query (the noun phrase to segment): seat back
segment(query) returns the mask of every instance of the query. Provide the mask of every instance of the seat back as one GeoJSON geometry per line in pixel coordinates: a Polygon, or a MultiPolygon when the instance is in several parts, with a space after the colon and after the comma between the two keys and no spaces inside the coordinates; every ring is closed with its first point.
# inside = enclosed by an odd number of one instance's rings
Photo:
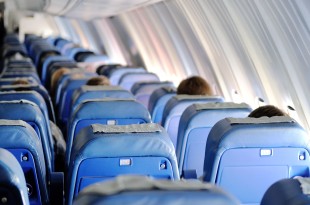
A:
{"type": "Polygon", "coordinates": [[[14,81],[19,80],[24,80],[34,84],[36,83],[40,83],[39,81],[35,81],[37,80],[32,77],[22,77],[20,78],[0,78],[0,86],[5,85],[11,85],[14,81]]]}
{"type": "Polygon", "coordinates": [[[167,103],[164,109],[163,114],[162,125],[164,126],[168,133],[175,147],[176,147],[178,130],[179,128],[179,124],[180,118],[184,111],[187,107],[193,104],[198,104],[210,102],[222,102],[224,98],[217,96],[212,96],[192,95],[179,95],[172,97],[167,103]]]}
{"type": "Polygon", "coordinates": [[[180,173],[185,177],[188,173],[192,172],[196,173],[198,177],[202,176],[203,172],[205,149],[206,144],[209,132],[216,122],[227,117],[238,117],[240,118],[248,116],[252,109],[248,105],[244,103],[240,104],[229,102],[214,102],[216,103],[194,104],[188,107],[183,113],[180,119],[178,134],[177,140],[176,151],[180,173]]]}
{"type": "Polygon", "coordinates": [[[47,166],[47,169],[50,173],[53,169],[54,156],[53,151],[53,144],[52,137],[50,131],[48,122],[46,122],[44,117],[40,109],[37,105],[32,102],[25,100],[17,100],[13,101],[0,101],[0,119],[17,120],[22,120],[26,122],[33,127],[37,134],[39,140],[41,141],[44,153],[45,162],[47,166]]]}
{"type": "Polygon", "coordinates": [[[70,107],[72,99],[72,96],[75,90],[84,85],[85,85],[90,78],[90,76],[82,76],[76,79],[68,79],[68,80],[64,85],[63,89],[61,93],[60,102],[58,108],[58,117],[61,123],[65,126],[66,126],[70,112],[70,107]]]}
{"type": "Polygon", "coordinates": [[[149,81],[151,82],[138,82],[134,84],[131,90],[131,91],[135,96],[136,100],[141,103],[146,107],[148,108],[149,101],[150,97],[154,90],[155,90],[161,87],[174,87],[173,83],[168,81],[163,82],[159,81],[154,81],[156,82],[149,81]]]}
{"type": "MultiPolygon", "coordinates": [[[[4,101],[23,100],[27,100],[34,103],[39,107],[45,118],[46,122],[49,122],[49,118],[48,111],[46,104],[43,98],[38,92],[34,91],[8,91],[6,92],[0,92],[0,101],[4,101]]],[[[48,125],[48,129],[49,131],[49,127],[48,125]]]]}
{"type": "MultiPolygon", "coordinates": [[[[64,87],[67,83],[67,81],[77,75],[87,75],[90,73],[86,73],[81,69],[75,68],[71,68],[70,72],[68,73],[63,74],[58,80],[56,85],[55,86],[55,94],[54,92],[55,97],[54,102],[55,106],[59,107],[60,101],[61,96],[64,91],[64,87]]],[[[91,74],[94,75],[96,74],[91,74]]]]}
{"type": "Polygon", "coordinates": [[[85,101],[80,104],[75,111],[72,116],[68,125],[67,149],[66,150],[66,160],[67,164],[69,163],[70,151],[75,137],[79,132],[83,128],[87,126],[95,123],[111,125],[120,125],[137,124],[150,123],[151,121],[149,113],[145,107],[141,104],[131,99],[119,99],[108,98],[104,99],[97,99],[85,101]]]}
{"type": "Polygon", "coordinates": [[[102,181],[124,174],[135,174],[151,176],[158,178],[162,178],[174,180],[178,180],[179,176],[174,148],[165,130],[159,124],[152,124],[129,125],[106,125],[94,124],[83,129],[75,139],[72,148],[70,164],[68,174],[69,194],[67,198],[69,205],[75,195],[85,187],[96,182],[102,181]]]}
{"type": "Polygon", "coordinates": [[[11,91],[15,90],[24,91],[35,91],[39,93],[43,98],[46,104],[48,111],[49,119],[54,122],[56,122],[55,117],[54,110],[51,99],[49,95],[47,90],[42,85],[34,84],[30,84],[28,85],[13,85],[1,86],[0,89],[2,91],[11,91]]]}
{"type": "Polygon", "coordinates": [[[29,205],[29,201],[28,194],[25,177],[22,169],[19,163],[12,153],[11,153],[5,149],[1,148],[0,149],[0,194],[2,202],[13,205],[13,204],[20,205],[29,205]]]}
{"type": "Polygon", "coordinates": [[[49,201],[47,185],[47,176],[46,172],[44,156],[41,142],[36,134],[34,130],[30,125],[23,121],[19,120],[0,120],[0,135],[2,139],[0,142],[0,147],[6,149],[12,153],[18,161],[22,168],[26,181],[27,185],[30,204],[49,204],[49,201]]]}
{"type": "Polygon", "coordinates": [[[171,87],[162,87],[157,89],[151,94],[149,102],[148,109],[151,115],[152,119],[153,122],[161,124],[161,122],[163,115],[164,108],[166,104],[170,99],[171,98],[176,95],[176,89],[171,87]]]}
{"type": "Polygon", "coordinates": [[[276,204],[289,205],[309,205],[310,203],[309,192],[308,186],[309,188],[310,184],[309,178],[305,178],[299,177],[298,178],[292,179],[283,179],[278,181],[271,185],[265,193],[260,204],[263,205],[272,205],[276,204]]]}
{"type": "Polygon", "coordinates": [[[143,73],[148,72],[143,68],[136,68],[118,67],[112,67],[112,69],[110,73],[107,73],[110,81],[111,85],[119,85],[120,81],[120,80],[124,74],[129,73],[143,73]]]}
{"type": "Polygon", "coordinates": [[[93,99],[114,98],[121,98],[125,99],[126,98],[130,99],[134,99],[134,97],[132,93],[118,86],[91,86],[85,85],[75,91],[72,97],[71,114],[75,110],[78,105],[84,101],[93,99]]]}
{"type": "Polygon", "coordinates": [[[42,84],[45,86],[46,86],[47,78],[48,78],[50,73],[48,73],[48,68],[52,63],[57,62],[72,62],[68,57],[64,56],[51,56],[47,57],[45,61],[43,63],[41,72],[41,76],[40,76],[42,84]]]}
{"type": "Polygon", "coordinates": [[[96,185],[91,185],[80,192],[73,205],[89,205],[95,201],[99,204],[111,205],[114,204],[120,204],[126,201],[126,204],[131,205],[143,204],[180,205],[196,204],[199,205],[207,204],[218,205],[236,205],[240,203],[237,200],[217,187],[211,184],[203,183],[196,181],[172,181],[159,179],[155,180],[149,177],[129,175],[127,176],[119,176],[114,180],[110,180],[105,182],[101,182],[96,185]]]}
{"type": "Polygon", "coordinates": [[[1,78],[22,78],[27,77],[25,78],[31,77],[37,81],[35,82],[40,82],[40,79],[37,73],[32,71],[14,71],[10,72],[6,72],[2,73],[1,78]]]}
{"type": "Polygon", "coordinates": [[[125,89],[130,90],[131,90],[132,86],[137,82],[142,81],[146,82],[147,81],[160,81],[158,76],[156,74],[147,72],[128,72],[121,76],[120,80],[119,81],[119,86],[120,86],[125,89]]]}
{"type": "Polygon", "coordinates": [[[269,186],[276,181],[285,178],[291,178],[295,176],[309,176],[309,155],[310,149],[309,145],[310,141],[309,137],[303,128],[291,118],[282,116],[281,117],[243,118],[225,118],[214,125],[209,134],[206,146],[204,169],[204,181],[209,181],[217,184],[234,195],[240,200],[242,204],[259,204],[263,195],[269,186]]]}

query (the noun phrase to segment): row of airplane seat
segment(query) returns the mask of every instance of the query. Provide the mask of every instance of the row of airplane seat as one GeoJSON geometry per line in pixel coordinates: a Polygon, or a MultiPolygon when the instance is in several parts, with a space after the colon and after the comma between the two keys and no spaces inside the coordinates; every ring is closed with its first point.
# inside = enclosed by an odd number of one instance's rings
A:
{"type": "Polygon", "coordinates": [[[218,204],[255,204],[266,203],[264,192],[268,195],[268,187],[282,178],[309,177],[309,137],[303,128],[293,119],[287,116],[275,117],[251,118],[247,117],[252,110],[250,106],[244,103],[239,104],[225,101],[222,96],[177,95],[175,86],[170,82],[161,82],[157,75],[142,68],[132,68],[116,64],[100,65],[94,73],[78,67],[76,62],[92,62],[104,60],[106,56],[96,54],[62,38],[54,38],[44,39],[37,36],[27,35],[25,42],[27,53],[23,54],[25,50],[16,48],[7,49],[4,63],[0,80],[1,85],[0,90],[0,120],[0,131],[8,140],[0,143],[0,147],[8,149],[14,155],[22,166],[27,183],[35,190],[29,196],[30,204],[52,204],[63,203],[60,192],[65,192],[65,204],[87,204],[87,201],[98,200],[115,203],[122,197],[136,198],[137,204],[143,195],[148,200],[158,200],[159,195],[167,204],[175,196],[183,197],[179,204],[185,204],[192,194],[196,196],[197,202],[210,200],[211,204],[218,199],[218,204]],[[54,120],[61,129],[66,140],[66,152],[64,158],[64,174],[55,172],[55,160],[54,139],[51,132],[49,120],[54,120]],[[144,188],[143,193],[134,191],[129,193],[116,191],[111,195],[106,193],[104,187],[123,180],[115,177],[125,174],[137,174],[153,177],[149,178],[130,176],[124,179],[137,183],[151,183],[149,188],[144,188]],[[21,78],[34,80],[34,84],[26,85],[9,85],[8,80],[2,81],[9,72],[20,73],[19,69],[32,74],[21,78]],[[109,78],[111,85],[90,86],[86,85],[89,79],[103,75],[109,78]],[[51,76],[63,67],[67,67],[70,71],[62,75],[53,88],[51,76]],[[29,140],[10,145],[16,138],[15,132],[20,138],[29,140]],[[35,90],[38,86],[46,90],[45,95],[35,90]],[[179,182],[179,178],[195,180],[191,182],[179,182]],[[160,196],[160,189],[165,190],[166,196],[160,196]],[[217,191],[218,187],[223,188],[227,193],[217,191]],[[165,183],[170,189],[166,190],[161,183],[165,183]],[[55,107],[55,118],[50,114],[55,107]],[[36,66],[31,64],[27,52],[36,66]],[[153,183],[159,184],[155,192],[153,183]],[[95,199],[88,194],[97,193],[95,199]],[[56,193],[52,193],[55,187],[59,187],[56,193]],[[189,187],[193,188],[195,192],[189,192],[189,187]],[[217,198],[206,197],[209,194],[217,198]],[[31,75],[38,75],[38,80],[31,75]],[[157,179],[166,179],[161,182],[157,179]]]}
{"type": "MultiPolygon", "coordinates": [[[[50,125],[51,121],[56,123],[51,100],[48,92],[42,85],[36,68],[27,52],[14,49],[18,46],[25,48],[19,41],[17,35],[8,35],[8,38],[4,40],[9,55],[3,55],[0,80],[1,80],[0,95],[1,102],[0,111],[0,130],[2,138],[0,147],[9,150],[15,157],[19,163],[24,173],[24,177],[26,180],[27,192],[30,204],[54,204],[61,203],[62,199],[63,185],[63,173],[59,172],[55,172],[55,156],[51,126],[50,125]],[[15,48],[9,50],[11,42],[14,42],[15,48]]],[[[38,47],[33,47],[33,52],[38,52],[38,47]]],[[[15,204],[10,201],[7,204],[15,204]]]]}

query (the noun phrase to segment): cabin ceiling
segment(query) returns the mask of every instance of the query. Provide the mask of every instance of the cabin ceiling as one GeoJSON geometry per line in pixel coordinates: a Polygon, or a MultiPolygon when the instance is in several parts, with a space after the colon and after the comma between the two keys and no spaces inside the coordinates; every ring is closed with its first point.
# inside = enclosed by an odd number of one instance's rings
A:
{"type": "MultiPolygon", "coordinates": [[[[116,15],[126,11],[141,7],[158,2],[163,0],[14,0],[16,5],[17,9],[22,10],[40,12],[46,12],[51,14],[58,15],[66,16],[75,18],[90,19],[102,17],[107,17],[116,15]]],[[[6,1],[12,1],[8,0],[6,1]]]]}

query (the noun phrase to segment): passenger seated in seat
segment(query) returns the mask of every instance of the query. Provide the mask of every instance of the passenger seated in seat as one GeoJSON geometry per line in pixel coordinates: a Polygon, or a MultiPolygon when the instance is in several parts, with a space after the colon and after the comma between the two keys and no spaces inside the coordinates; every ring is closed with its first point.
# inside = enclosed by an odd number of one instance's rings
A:
{"type": "Polygon", "coordinates": [[[110,84],[110,82],[108,78],[104,76],[96,76],[98,77],[93,77],[88,80],[86,84],[87,85],[93,86],[100,85],[104,85],[109,86],[110,84]]]}
{"type": "Polygon", "coordinates": [[[68,68],[63,67],[61,68],[60,68],[53,73],[51,79],[50,92],[52,96],[53,99],[55,93],[56,87],[60,78],[65,74],[69,73],[72,71],[68,68]]]}
{"type": "Polygon", "coordinates": [[[13,82],[12,81],[12,85],[27,85],[31,83],[27,80],[25,79],[19,79],[17,80],[13,82]]]}
{"type": "Polygon", "coordinates": [[[272,105],[267,105],[259,107],[251,112],[248,116],[248,117],[259,118],[265,116],[265,117],[280,116],[287,116],[287,114],[283,112],[283,111],[276,107],[272,105]]]}
{"type": "Polygon", "coordinates": [[[213,91],[211,87],[207,81],[202,78],[198,76],[193,76],[183,80],[179,85],[177,89],[177,94],[198,95],[213,95],[213,91]]]}

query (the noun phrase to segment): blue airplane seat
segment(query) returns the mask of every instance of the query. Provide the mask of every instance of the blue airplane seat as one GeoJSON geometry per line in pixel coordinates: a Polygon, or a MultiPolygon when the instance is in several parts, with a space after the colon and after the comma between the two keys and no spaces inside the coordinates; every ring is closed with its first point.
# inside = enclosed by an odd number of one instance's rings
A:
{"type": "Polygon", "coordinates": [[[31,73],[37,74],[36,68],[32,65],[26,65],[29,63],[25,63],[25,65],[21,63],[19,64],[12,64],[9,66],[7,66],[3,72],[3,75],[8,75],[12,73],[17,74],[20,72],[22,73],[26,72],[24,73],[30,72],[28,73],[33,72],[31,73]]]}
{"type": "Polygon", "coordinates": [[[26,48],[22,45],[12,45],[5,47],[3,50],[2,54],[3,58],[7,58],[12,56],[16,54],[17,53],[22,54],[20,55],[27,56],[28,54],[26,48]]]}
{"type": "Polygon", "coordinates": [[[146,72],[128,72],[121,76],[121,77],[119,81],[119,86],[123,87],[124,89],[131,90],[132,86],[137,82],[142,81],[146,82],[149,81],[160,81],[159,77],[154,73],[146,72]]]}
{"type": "Polygon", "coordinates": [[[108,64],[103,64],[97,67],[96,72],[99,75],[104,75],[108,77],[110,77],[110,73],[114,70],[118,68],[123,67],[119,64],[107,63],[108,64]]]}
{"type": "Polygon", "coordinates": [[[73,76],[77,76],[77,75],[81,77],[84,76],[93,77],[98,75],[95,73],[91,73],[83,71],[85,70],[72,68],[70,72],[65,74],[60,77],[57,83],[56,87],[56,91],[55,95],[56,95],[55,99],[55,103],[56,107],[59,107],[61,102],[61,98],[63,94],[65,91],[66,87],[68,83],[67,81],[71,80],[76,77],[73,76]]]}
{"type": "Polygon", "coordinates": [[[264,194],[263,198],[260,204],[261,205],[274,205],[278,204],[285,205],[309,205],[310,203],[309,192],[310,183],[310,179],[309,178],[297,177],[298,178],[294,178],[282,179],[272,184],[267,190],[264,194]]]}
{"type": "Polygon", "coordinates": [[[0,86],[5,85],[12,85],[13,82],[17,80],[23,80],[27,81],[31,84],[39,84],[40,82],[41,81],[37,81],[35,78],[31,77],[16,77],[12,78],[0,78],[0,86]]]}
{"type": "Polygon", "coordinates": [[[27,186],[29,190],[28,192],[30,204],[38,205],[45,204],[49,204],[49,199],[47,185],[47,177],[46,168],[42,146],[41,142],[33,128],[27,123],[23,121],[19,120],[0,120],[0,135],[2,139],[0,142],[0,147],[6,149],[12,153],[18,161],[22,168],[26,180],[27,186]]]}
{"type": "Polygon", "coordinates": [[[68,50],[67,56],[71,59],[75,61],[76,61],[76,57],[81,53],[86,53],[93,54],[93,52],[87,49],[80,47],[72,47],[72,48],[68,50]]]}
{"type": "Polygon", "coordinates": [[[179,169],[181,174],[184,178],[188,177],[199,178],[203,175],[203,169],[205,152],[205,148],[209,132],[216,122],[227,117],[239,117],[237,118],[247,117],[252,110],[249,105],[243,103],[239,104],[230,102],[209,102],[211,103],[199,104],[194,104],[186,108],[186,109],[181,116],[180,120],[176,146],[176,153],[178,161],[179,169]]]}
{"type": "Polygon", "coordinates": [[[4,36],[3,40],[4,44],[19,44],[21,43],[17,34],[15,33],[8,33],[4,36]]]}
{"type": "Polygon", "coordinates": [[[61,50],[65,45],[70,44],[73,42],[66,39],[60,38],[59,38],[54,41],[54,45],[59,49],[57,50],[61,50]]]}
{"type": "Polygon", "coordinates": [[[51,121],[56,122],[55,117],[53,105],[50,97],[48,92],[45,88],[45,87],[39,84],[31,84],[27,85],[8,85],[0,86],[0,91],[11,91],[15,90],[26,91],[35,91],[39,93],[43,98],[46,104],[48,111],[48,116],[51,121]]]}
{"type": "Polygon", "coordinates": [[[139,68],[141,67],[136,68],[120,67],[115,66],[111,67],[110,72],[105,74],[109,77],[109,78],[111,85],[119,85],[121,77],[125,74],[130,72],[131,73],[135,73],[135,72],[139,73],[143,73],[148,72],[143,68],[139,68]]]}
{"type": "Polygon", "coordinates": [[[155,179],[147,176],[131,175],[123,175],[117,177],[114,179],[92,185],[82,190],[74,201],[73,205],[84,205],[99,204],[112,205],[116,204],[139,205],[153,204],[168,205],[185,205],[192,204],[203,205],[207,204],[214,205],[238,205],[239,203],[235,198],[219,188],[211,184],[198,181],[175,181],[160,179],[155,179]]]}
{"type": "Polygon", "coordinates": [[[47,90],[51,90],[51,78],[56,71],[61,68],[67,68],[71,70],[69,71],[73,71],[76,70],[77,66],[76,62],[69,60],[71,61],[59,61],[51,62],[47,68],[47,71],[46,76],[49,76],[46,78],[45,85],[45,86],[47,90]]]}
{"type": "Polygon", "coordinates": [[[72,114],[68,115],[71,116],[74,111],[77,107],[78,105],[84,101],[93,99],[114,98],[122,98],[135,99],[132,93],[118,86],[92,86],[84,85],[78,89],[74,92],[72,98],[72,102],[70,112],[72,114]]]}
{"type": "Polygon", "coordinates": [[[47,74],[49,74],[48,72],[48,68],[52,63],[57,62],[72,62],[68,57],[64,56],[50,56],[46,58],[42,66],[41,73],[41,80],[43,85],[46,85],[47,79],[47,77],[52,77],[47,74]]]}
{"type": "Polygon", "coordinates": [[[158,124],[148,123],[150,124],[122,125],[107,125],[95,124],[85,127],[78,135],[73,142],[68,175],[68,180],[67,201],[69,205],[71,204],[73,199],[82,189],[91,184],[109,179],[122,174],[135,174],[151,176],[164,179],[179,180],[179,175],[174,148],[165,130],[158,124]]]}
{"type": "Polygon", "coordinates": [[[161,122],[163,126],[167,131],[176,149],[177,138],[179,126],[179,123],[181,116],[186,108],[193,104],[201,104],[211,102],[222,102],[224,101],[222,97],[218,96],[213,96],[193,95],[176,95],[169,99],[169,101],[167,102],[163,112],[163,117],[161,122]]]}
{"type": "Polygon", "coordinates": [[[176,95],[176,89],[172,87],[162,87],[157,89],[151,94],[149,102],[148,109],[151,115],[152,119],[153,122],[161,124],[164,108],[166,104],[170,99],[171,98],[176,95]]]}
{"type": "Polygon", "coordinates": [[[1,78],[16,78],[21,77],[19,78],[24,77],[31,77],[35,79],[37,83],[38,82],[41,82],[39,77],[37,73],[38,72],[30,71],[13,71],[11,72],[3,72],[0,77],[1,78]]]}
{"type": "Polygon", "coordinates": [[[132,86],[131,91],[135,96],[136,100],[141,103],[147,108],[148,108],[149,100],[152,93],[157,89],[161,87],[174,87],[174,85],[172,82],[168,81],[154,81],[147,82],[141,81],[136,83],[132,86]]]}
{"type": "Polygon", "coordinates": [[[289,117],[277,116],[278,117],[246,118],[225,118],[214,125],[210,132],[206,145],[203,180],[210,182],[215,183],[235,196],[240,200],[242,204],[259,204],[267,188],[273,183],[284,178],[291,178],[295,176],[300,176],[305,177],[309,175],[309,166],[310,138],[304,129],[293,119],[289,117]]]}
{"type": "MultiPolygon", "coordinates": [[[[35,64],[37,68],[42,69],[40,66],[42,66],[41,62],[40,61],[43,55],[47,53],[52,52],[58,55],[62,55],[61,54],[57,49],[56,47],[52,46],[48,45],[50,46],[41,46],[37,47],[36,53],[35,51],[36,56],[34,60],[35,64]]],[[[41,70],[39,70],[39,73],[41,73],[41,70]]]]}
{"type": "Polygon", "coordinates": [[[96,123],[111,125],[120,125],[137,124],[150,123],[151,121],[149,113],[147,109],[141,104],[132,99],[125,99],[108,98],[104,99],[96,99],[85,101],[80,104],[72,115],[68,125],[67,145],[66,154],[66,159],[67,165],[69,162],[70,154],[73,142],[76,136],[83,127],[96,123]]]}
{"type": "Polygon", "coordinates": [[[103,55],[93,54],[94,55],[90,55],[84,58],[82,62],[89,63],[97,62],[108,63],[110,60],[108,56],[107,55],[103,55]]]}
{"type": "Polygon", "coordinates": [[[0,119],[17,120],[22,120],[28,123],[33,127],[36,132],[38,137],[42,143],[44,154],[45,161],[47,168],[49,172],[53,171],[54,154],[53,153],[53,140],[51,134],[50,129],[48,129],[49,125],[42,113],[39,107],[34,103],[27,100],[16,100],[12,101],[0,101],[0,119]]]}
{"type": "Polygon", "coordinates": [[[3,204],[14,205],[29,205],[29,200],[26,182],[24,174],[20,164],[19,163],[12,153],[5,149],[0,148],[0,194],[1,200],[3,204]]]}
{"type": "MultiPolygon", "coordinates": [[[[34,103],[39,107],[45,118],[46,122],[49,122],[48,110],[45,102],[43,98],[38,92],[34,91],[7,91],[5,92],[0,92],[0,101],[5,101],[22,100],[26,100],[30,101],[34,103]]],[[[50,130],[50,126],[48,126],[48,130],[50,130]]]]}
{"type": "Polygon", "coordinates": [[[73,78],[67,80],[65,84],[63,85],[63,89],[60,96],[60,100],[58,108],[58,115],[60,122],[63,124],[64,128],[67,124],[70,112],[71,107],[72,96],[75,90],[76,90],[87,83],[87,81],[92,77],[90,76],[82,76],[78,78],[77,79],[73,78]]]}

